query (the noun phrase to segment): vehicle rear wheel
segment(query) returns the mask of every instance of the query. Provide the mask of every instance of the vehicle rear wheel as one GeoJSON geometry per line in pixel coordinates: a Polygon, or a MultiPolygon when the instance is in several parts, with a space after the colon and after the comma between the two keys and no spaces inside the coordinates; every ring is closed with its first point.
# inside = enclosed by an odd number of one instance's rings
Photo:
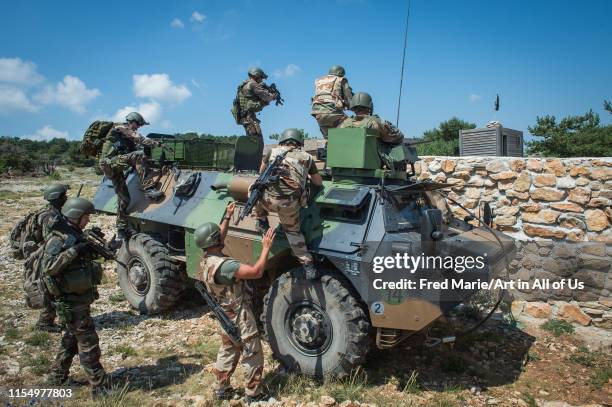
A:
{"type": "Polygon", "coordinates": [[[306,280],[301,269],[293,273],[285,273],[273,283],[264,299],[264,308],[261,318],[264,324],[265,333],[275,358],[291,371],[317,377],[330,376],[342,377],[348,375],[353,368],[364,362],[368,349],[368,337],[369,323],[366,315],[356,299],[340,280],[329,274],[325,274],[318,280],[306,280]]]}
{"type": "Polygon", "coordinates": [[[127,243],[122,245],[117,255],[117,269],[119,284],[129,304],[143,314],[155,314],[174,306],[185,287],[187,278],[181,263],[170,255],[167,247],[153,235],[140,233],[131,237],[127,243]]]}

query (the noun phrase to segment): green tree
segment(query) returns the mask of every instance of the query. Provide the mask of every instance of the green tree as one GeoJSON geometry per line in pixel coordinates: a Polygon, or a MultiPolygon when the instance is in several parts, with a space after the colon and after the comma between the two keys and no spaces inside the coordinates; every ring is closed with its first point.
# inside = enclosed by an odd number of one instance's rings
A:
{"type": "MultiPolygon", "coordinates": [[[[308,132],[305,132],[304,129],[298,129],[298,133],[299,131],[303,136],[304,140],[311,138],[308,132]]],[[[279,139],[281,134],[279,133],[273,133],[268,137],[272,140],[277,140],[279,139]]]]}
{"type": "Polygon", "coordinates": [[[459,156],[459,132],[460,130],[477,128],[475,124],[460,119],[456,117],[452,117],[451,119],[441,122],[438,127],[424,132],[422,139],[428,143],[417,145],[417,151],[419,155],[432,155],[455,156],[459,156]]]}
{"type": "MultiPolygon", "coordinates": [[[[560,157],[592,156],[590,157],[612,156],[612,125],[601,126],[599,115],[590,110],[583,115],[565,117],[558,122],[555,116],[549,115],[536,118],[536,125],[528,127],[529,132],[539,139],[527,143],[529,154],[537,154],[545,156],[560,157]]],[[[604,108],[612,114],[612,107],[608,101],[604,101],[604,108]]]]}

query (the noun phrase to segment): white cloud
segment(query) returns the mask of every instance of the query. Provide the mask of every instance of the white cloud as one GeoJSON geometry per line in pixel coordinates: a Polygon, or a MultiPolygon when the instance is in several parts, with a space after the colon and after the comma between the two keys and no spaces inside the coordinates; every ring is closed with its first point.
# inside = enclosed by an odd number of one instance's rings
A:
{"type": "Polygon", "coordinates": [[[19,58],[0,58],[0,82],[7,82],[26,86],[36,84],[42,81],[43,77],[38,73],[36,64],[30,61],[24,61],[19,58]]]}
{"type": "Polygon", "coordinates": [[[184,24],[179,18],[175,18],[171,21],[170,25],[171,27],[176,28],[184,28],[184,24]]]}
{"type": "Polygon", "coordinates": [[[23,90],[10,86],[4,86],[0,85],[0,112],[21,111],[34,112],[38,110],[36,106],[32,104],[30,100],[23,90]]]}
{"type": "Polygon", "coordinates": [[[294,64],[288,64],[285,68],[274,70],[273,75],[278,78],[290,77],[301,71],[300,67],[294,64]]]}
{"type": "Polygon", "coordinates": [[[201,23],[206,19],[206,15],[202,14],[197,11],[193,11],[193,12],[190,19],[192,22],[201,23]]]}
{"type": "Polygon", "coordinates": [[[472,103],[474,103],[480,100],[481,98],[481,96],[476,94],[470,94],[469,97],[469,101],[472,103]]]}
{"type": "Polygon", "coordinates": [[[151,101],[149,102],[142,103],[137,106],[126,106],[118,110],[112,118],[113,121],[119,122],[123,122],[128,113],[136,111],[140,113],[145,119],[147,122],[154,123],[160,119],[162,113],[162,109],[159,103],[155,101],[151,101]]]}
{"type": "Polygon", "coordinates": [[[102,93],[97,89],[88,89],[84,82],[78,78],[70,75],[63,77],[63,81],[58,83],[54,86],[46,86],[43,91],[34,96],[35,100],[43,104],[54,104],[66,107],[75,112],[82,113],[86,111],[86,105],[102,93]]]}
{"type": "Polygon", "coordinates": [[[187,87],[183,85],[174,85],[167,74],[154,74],[150,75],[145,74],[141,75],[133,75],[133,88],[135,96],[140,97],[148,97],[152,99],[160,100],[175,103],[179,103],[191,96],[191,93],[187,87]]]}
{"type": "Polygon", "coordinates": [[[38,130],[33,134],[25,135],[24,138],[41,141],[46,141],[51,140],[54,138],[61,138],[68,139],[68,135],[69,135],[67,131],[61,131],[54,129],[51,125],[47,125],[42,128],[38,130]]]}
{"type": "Polygon", "coordinates": [[[191,79],[191,81],[192,85],[193,85],[197,88],[199,88],[201,86],[199,82],[194,79],[191,79]]]}

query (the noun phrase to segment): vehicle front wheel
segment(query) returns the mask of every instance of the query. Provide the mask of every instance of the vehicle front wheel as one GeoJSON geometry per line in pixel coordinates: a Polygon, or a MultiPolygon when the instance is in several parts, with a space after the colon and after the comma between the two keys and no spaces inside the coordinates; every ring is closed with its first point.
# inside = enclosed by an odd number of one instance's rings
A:
{"type": "Polygon", "coordinates": [[[273,283],[264,299],[264,308],[261,318],[264,325],[265,333],[275,358],[291,371],[317,377],[330,376],[345,377],[355,367],[364,362],[368,349],[368,337],[369,323],[366,315],[356,299],[340,280],[329,274],[325,274],[318,280],[305,280],[302,269],[296,272],[283,274],[273,283]]]}
{"type": "Polygon", "coordinates": [[[155,236],[143,233],[139,233],[131,237],[128,242],[123,244],[117,254],[117,269],[119,284],[129,304],[143,314],[155,314],[173,307],[184,289],[187,278],[181,263],[170,255],[167,247],[159,240],[155,236]]]}

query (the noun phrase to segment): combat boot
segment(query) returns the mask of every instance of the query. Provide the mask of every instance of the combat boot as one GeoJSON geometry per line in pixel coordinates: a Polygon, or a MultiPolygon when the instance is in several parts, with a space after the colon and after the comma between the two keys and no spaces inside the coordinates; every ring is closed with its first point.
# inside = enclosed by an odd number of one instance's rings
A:
{"type": "Polygon", "coordinates": [[[258,218],[256,222],[256,228],[257,232],[263,235],[265,234],[270,227],[269,223],[267,218],[258,218]]]}
{"type": "Polygon", "coordinates": [[[35,326],[36,330],[48,332],[53,333],[60,333],[61,331],[61,327],[53,322],[39,321],[38,321],[35,326]]]}
{"type": "Polygon", "coordinates": [[[213,396],[215,400],[220,400],[218,401],[224,400],[228,400],[232,399],[233,394],[234,396],[235,390],[231,387],[225,389],[215,390],[213,392],[213,396]]]}
{"type": "Polygon", "coordinates": [[[245,398],[245,402],[248,404],[257,402],[262,401],[267,401],[270,397],[270,395],[265,392],[260,393],[260,394],[252,396],[246,395],[245,398]]]}
{"type": "Polygon", "coordinates": [[[93,385],[91,391],[91,396],[93,400],[95,400],[101,397],[105,397],[111,394],[113,390],[111,379],[109,375],[105,375],[101,382],[97,385],[93,385]]]}
{"type": "Polygon", "coordinates": [[[308,263],[303,265],[303,267],[305,274],[305,278],[308,280],[314,280],[318,278],[319,278],[319,273],[318,271],[313,264],[314,263],[308,263]]]}

